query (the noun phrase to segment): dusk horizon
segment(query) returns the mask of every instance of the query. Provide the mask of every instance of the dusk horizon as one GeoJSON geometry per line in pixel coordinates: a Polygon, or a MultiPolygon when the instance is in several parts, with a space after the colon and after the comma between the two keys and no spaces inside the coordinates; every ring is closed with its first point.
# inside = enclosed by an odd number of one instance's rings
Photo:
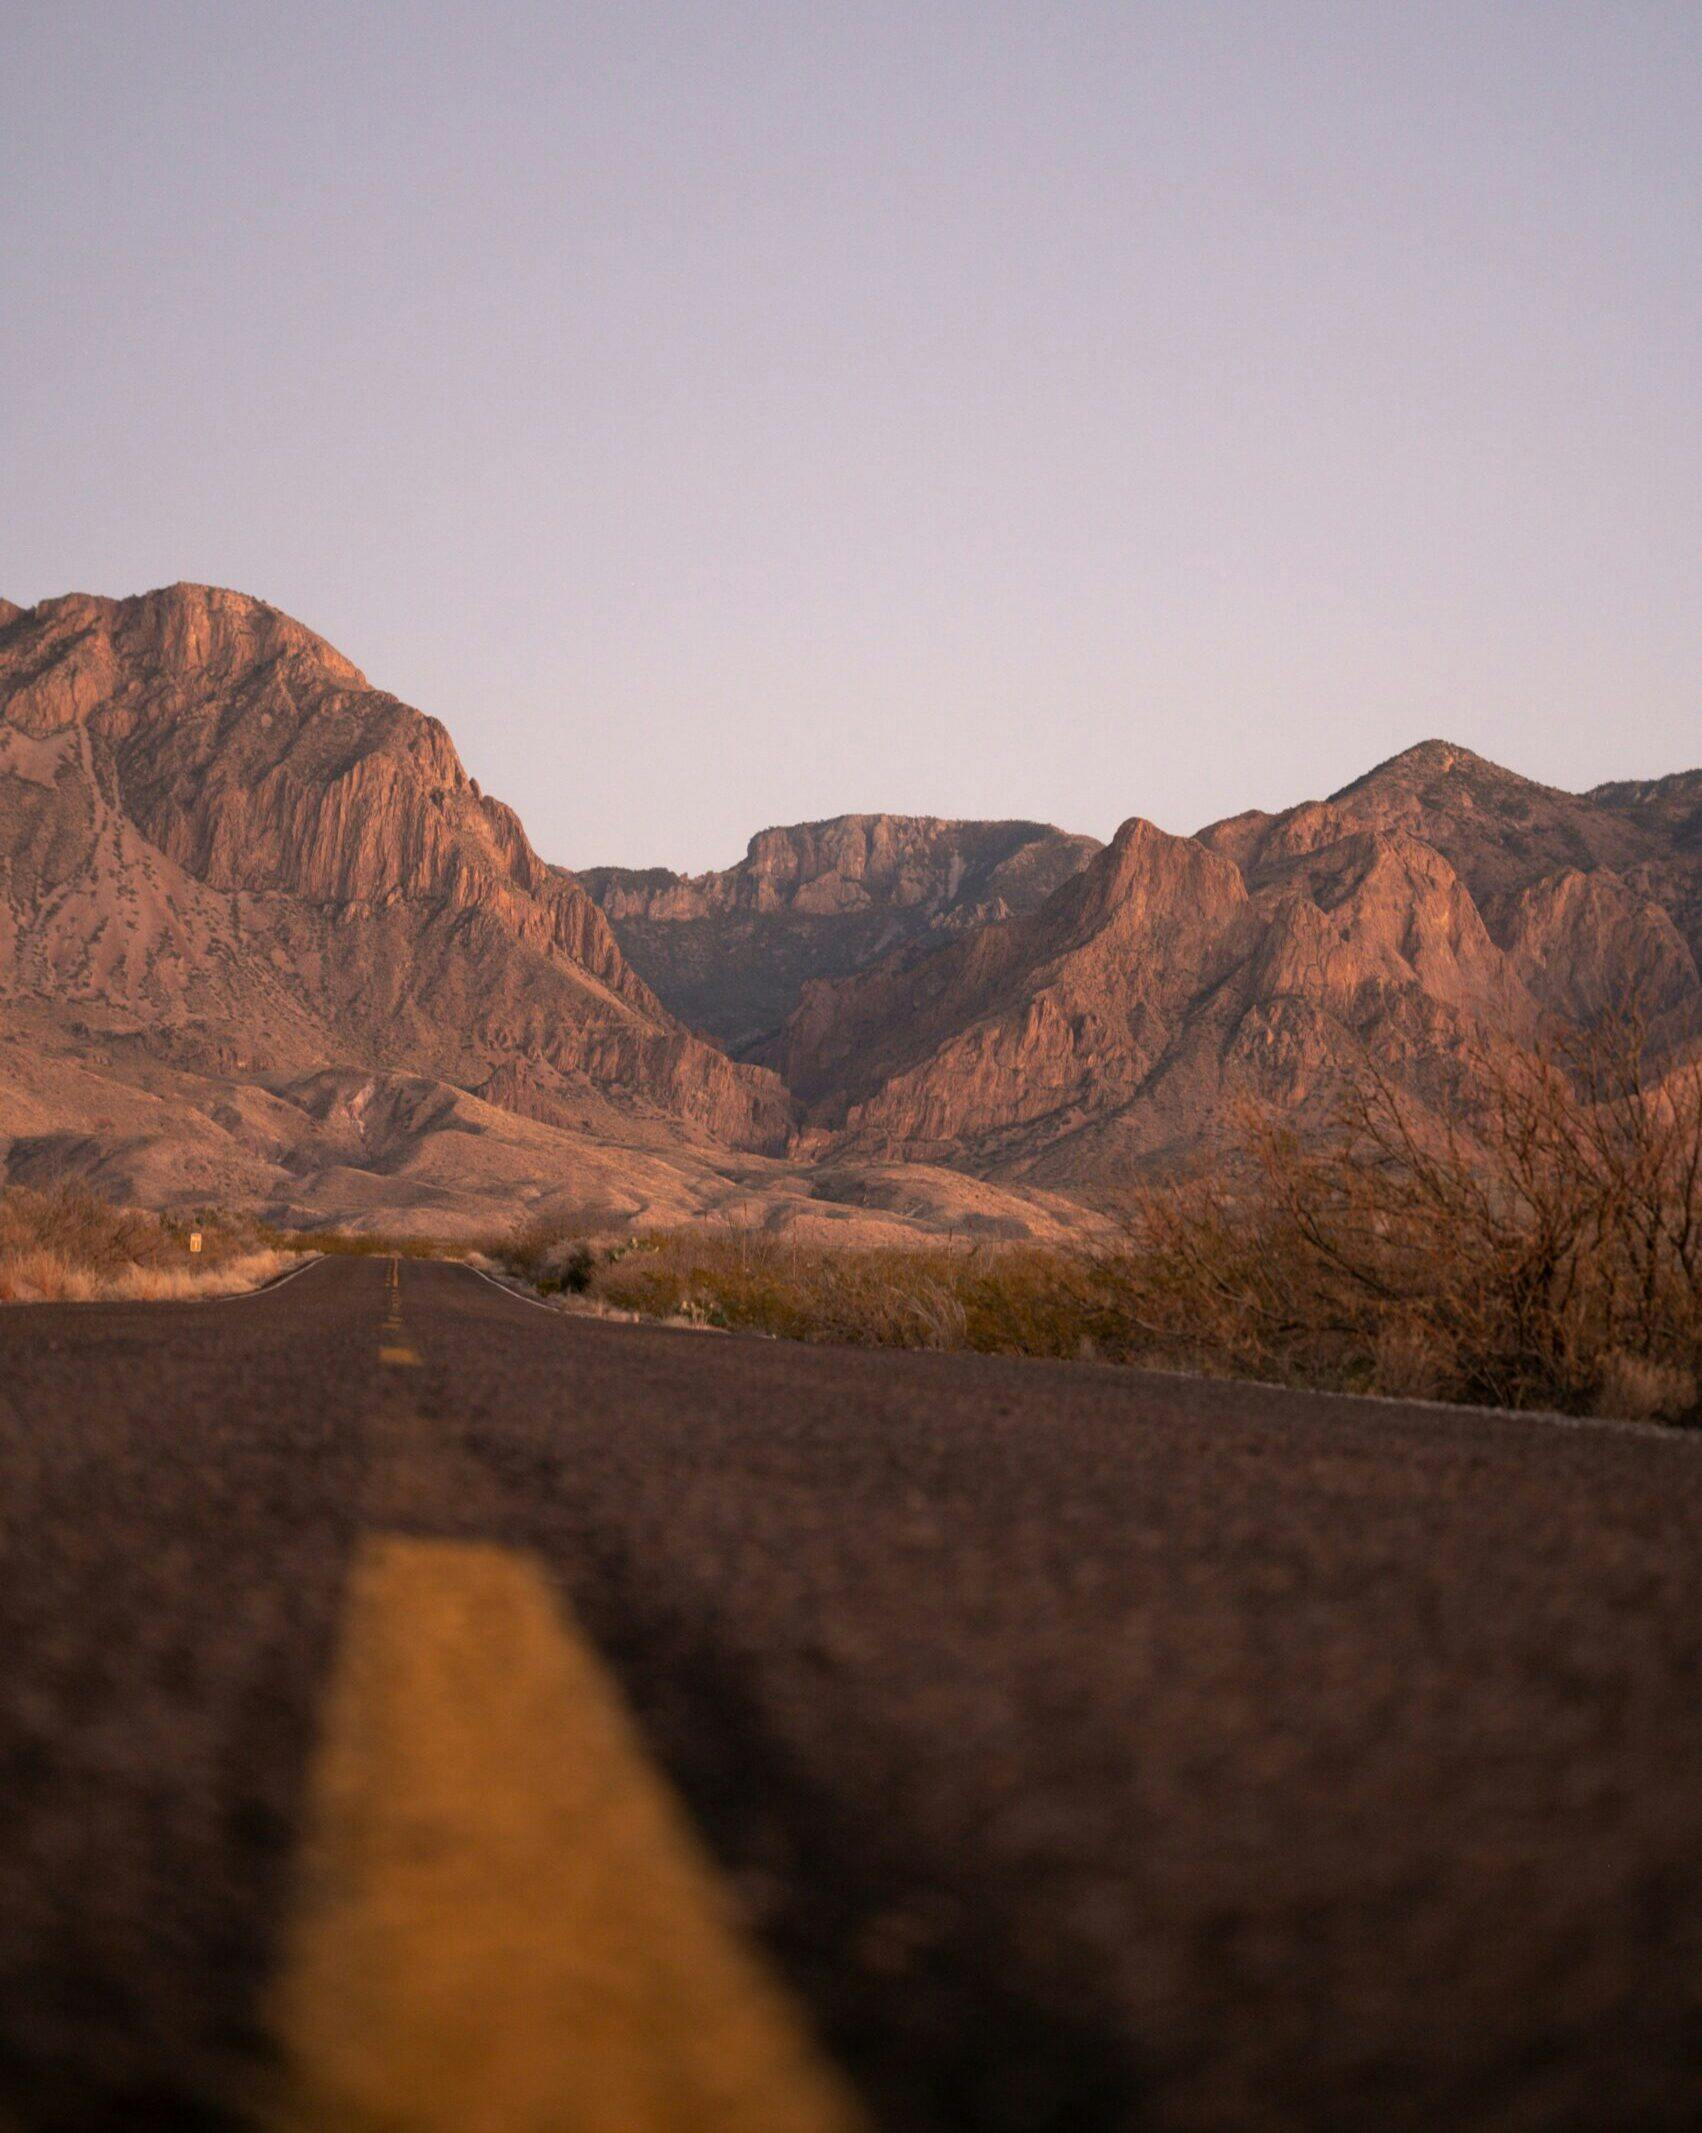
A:
{"type": "Polygon", "coordinates": [[[1675,0],[1078,0],[267,0],[0,0],[0,1666],[0,2133],[175,2127],[255,2133],[1510,2133],[1690,2133],[1702,2098],[1702,8],[1675,0]]]}
{"type": "Polygon", "coordinates": [[[1693,259],[1702,177],[1692,106],[1702,29],[1693,9],[1432,10],[1402,21],[1341,5],[1047,9],[544,8],[221,11],[163,3],[106,14],[18,10],[4,84],[0,167],[21,206],[0,231],[10,510],[0,531],[0,593],[25,605],[71,589],[123,596],[182,579],[228,585],[294,614],[450,728],[482,783],[526,798],[534,836],[561,863],[726,867],[757,828],[860,811],[1044,820],[1104,838],[1131,812],[1185,833],[1246,803],[1294,804],[1432,734],[1572,792],[1687,761],[1702,701],[1694,564],[1702,548],[1702,324],[1693,259]]]}

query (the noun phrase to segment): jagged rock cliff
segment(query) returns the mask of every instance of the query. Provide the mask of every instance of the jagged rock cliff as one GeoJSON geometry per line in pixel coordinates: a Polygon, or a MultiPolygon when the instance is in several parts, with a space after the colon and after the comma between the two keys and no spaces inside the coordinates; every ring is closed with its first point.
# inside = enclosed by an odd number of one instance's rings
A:
{"type": "Polygon", "coordinates": [[[119,602],[72,594],[0,623],[0,997],[134,1031],[177,1063],[235,1065],[260,1078],[343,1064],[421,1071],[538,1118],[592,1122],[606,1113],[746,1148],[783,1148],[791,1125],[786,1094],[769,1075],[735,1066],[676,1022],[626,962],[598,908],[571,877],[539,860],[512,811],[478,792],[441,725],[377,689],[323,640],[263,603],[228,591],[185,585],[119,602]]]}
{"type": "Polygon", "coordinates": [[[674,1012],[739,1053],[773,1033],[797,1004],[806,982],[853,973],[917,938],[940,939],[1032,910],[1100,849],[1097,841],[1031,822],[970,822],[880,814],[764,830],[752,839],[745,859],[731,869],[695,876],[607,867],[582,870],[578,879],[605,912],[627,957],[674,1012]]]}
{"type": "Polygon", "coordinates": [[[1535,785],[1446,743],[1425,743],[1331,797],[1275,816],[1248,814],[1182,839],[1138,820],[1034,913],[942,945],[916,944],[854,978],[809,986],[783,1032],[761,1051],[807,1106],[812,1129],[843,1152],[963,1162],[989,1175],[1018,1176],[1110,1196],[1137,1176],[1185,1164],[1224,1144],[1247,1103],[1269,1106],[1305,1124],[1324,1117],[1341,1065],[1369,1058],[1439,1109],[1466,1105],[1476,1044],[1535,1044],[1546,1029],[1636,1002],[1660,1045],[1682,1044],[1702,1026],[1695,920],[1702,861],[1692,780],[1573,796],[1535,785]]]}
{"type": "Polygon", "coordinates": [[[1566,795],[1438,741],[1409,750],[1326,799],[1173,837],[1136,818],[1106,847],[1038,825],[866,816],[761,833],[739,867],[695,878],[598,868],[583,882],[538,858],[515,815],[469,780],[443,727],[378,690],[329,645],[259,600],[181,585],[126,601],[72,595],[25,611],[0,602],[0,1177],[90,1176],[124,1198],[241,1200],[284,1218],[393,1219],[447,1227],[555,1199],[618,1208],[632,1221],[735,1206],[743,1219],[835,1226],[856,1206],[1003,1234],[1050,1234],[1061,1214],[1036,1188],[1112,1202],[1135,1180],[1219,1157],[1251,1102],[1308,1126],[1326,1119],[1341,1067],[1370,1058],[1440,1114],[1470,1111],[1478,1046],[1523,1046],[1635,1000],[1658,1047],[1675,1059],[1702,1046],[1702,771],[1566,795]],[[738,1064],[679,1019],[682,1011],[756,1061],[738,1064]]]}

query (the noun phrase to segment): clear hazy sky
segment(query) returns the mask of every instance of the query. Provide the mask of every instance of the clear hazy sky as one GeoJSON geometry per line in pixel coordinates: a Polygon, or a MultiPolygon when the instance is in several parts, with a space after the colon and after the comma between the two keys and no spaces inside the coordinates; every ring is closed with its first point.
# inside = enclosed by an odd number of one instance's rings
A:
{"type": "Polygon", "coordinates": [[[517,803],[541,850],[568,863],[727,864],[760,825],[868,809],[1035,816],[1103,834],[1136,811],[1172,828],[1325,791],[1415,739],[1437,733],[1566,786],[1702,761],[1702,19],[1697,0],[1217,5],[1211,0],[898,0],[433,6],[0,0],[0,592],[18,600],[202,578],[261,594],[325,633],[382,684],[444,718],[486,787],[517,803]]]}

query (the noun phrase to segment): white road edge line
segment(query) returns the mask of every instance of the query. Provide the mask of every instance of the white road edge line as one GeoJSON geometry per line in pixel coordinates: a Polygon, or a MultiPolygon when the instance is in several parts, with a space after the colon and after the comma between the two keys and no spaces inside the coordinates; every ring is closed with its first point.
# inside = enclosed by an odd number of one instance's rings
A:
{"type": "MultiPolygon", "coordinates": [[[[1572,1415],[1545,1409],[1510,1409],[1424,1397],[1341,1391],[1321,1387],[1289,1386],[1242,1376],[1225,1376],[1136,1363],[1131,1365],[1104,1364],[1097,1366],[1114,1372],[1126,1368],[1135,1375],[1259,1392],[1289,1394],[1368,1407],[1390,1407],[1464,1421],[1475,1417],[1499,1423],[1544,1425],[1589,1432],[1628,1434],[1668,1442],[1684,1439],[1692,1450],[1702,1449],[1702,1432],[1684,1425],[1613,1417],[1572,1415]]],[[[1052,1363],[1058,1358],[1038,1358],[1052,1363]]]]}
{"type": "Polygon", "coordinates": [[[315,1253],[298,1266],[251,1291],[233,1293],[226,1296],[186,1299],[198,1303],[237,1302],[249,1301],[282,1288],[316,1266],[324,1263],[332,1255],[315,1253]]]}
{"type": "MultiPolygon", "coordinates": [[[[1201,1373],[1151,1368],[1137,1364],[1128,1367],[1131,1378],[1142,1375],[1166,1378],[1184,1382],[1231,1386],[1259,1394],[1301,1391],[1313,1396],[1359,1404],[1421,1409],[1428,1413],[1464,1421],[1476,1416],[1502,1423],[1546,1425],[1594,1433],[1621,1433],[1658,1441],[1689,1440],[1691,1450],[1702,1449],[1702,1433],[1667,1424],[1606,1417],[1572,1416],[1552,1411],[1499,1409],[1472,1404],[1373,1394],[1356,1394],[1277,1386],[1264,1381],[1241,1378],[1218,1378],[1201,1373]]],[[[453,1262],[513,1299],[542,1310],[558,1320],[568,1315],[463,1261],[453,1262]]]]}
{"type": "Polygon", "coordinates": [[[0,1312],[34,1308],[119,1308],[127,1304],[156,1305],[188,1304],[198,1306],[251,1301],[279,1290],[333,1255],[315,1254],[298,1266],[251,1289],[218,1295],[160,1298],[130,1297],[108,1297],[52,1299],[27,1299],[0,1305],[0,1312]]]}
{"type": "MultiPolygon", "coordinates": [[[[1319,1389],[1275,1386],[1264,1381],[1136,1365],[1103,1367],[1116,1370],[1128,1367],[1131,1378],[1146,1376],[1244,1389],[1257,1393],[1301,1391],[1315,1397],[1362,1405],[1415,1409],[1464,1421],[1476,1415],[1495,1422],[1544,1425],[1587,1432],[1625,1434],[1670,1444],[1682,1441],[1691,1453],[1702,1450],[1702,1432],[1675,1425],[1608,1417],[1572,1416],[1552,1411],[1496,1409],[1473,1404],[1385,1395],[1326,1392],[1319,1389]]],[[[253,1290],[224,1296],[160,1300],[201,1305],[246,1302],[276,1291],[336,1254],[317,1254],[299,1267],[253,1290]]],[[[529,1296],[461,1259],[430,1262],[460,1267],[516,1301],[543,1311],[559,1322],[568,1316],[537,1297],[529,1296]]],[[[37,1300],[0,1306],[0,1312],[16,1309],[115,1307],[127,1301],[147,1302],[151,1299],[78,1299],[74,1300],[37,1300]]]]}
{"type": "Polygon", "coordinates": [[[451,1261],[446,1263],[457,1265],[515,1300],[546,1312],[554,1318],[559,1319],[565,1315],[541,1299],[526,1294],[465,1261],[451,1261]]]}

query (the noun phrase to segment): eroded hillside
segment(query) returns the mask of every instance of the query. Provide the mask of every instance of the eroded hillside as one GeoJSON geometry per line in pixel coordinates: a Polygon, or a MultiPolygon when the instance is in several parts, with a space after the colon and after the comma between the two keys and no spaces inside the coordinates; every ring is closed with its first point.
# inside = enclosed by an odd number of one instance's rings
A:
{"type": "Polygon", "coordinates": [[[1343,1074],[1372,1065],[1438,1118],[1470,1119],[1485,1050],[1528,1048],[1635,1004],[1659,1061],[1693,1057],[1702,1023],[1702,772],[1567,795],[1437,741],[1410,750],[1317,803],[1230,818],[1184,838],[1131,818],[1107,848],[1044,826],[863,815],[761,833],[737,868],[697,877],[598,868],[584,883],[537,855],[516,815],[469,779],[443,726],[380,690],[323,640],[258,599],[187,584],[125,601],[71,595],[25,611],[0,603],[0,1167],[18,1183],[77,1176],[150,1206],[217,1198],[287,1218],[464,1226],[534,1206],[586,1206],[625,1223],[706,1215],[813,1234],[853,1227],[1051,1236],[1153,1177],[1220,1160],[1254,1108],[1310,1129],[1328,1121],[1343,1074]]]}
{"type": "Polygon", "coordinates": [[[1702,1027],[1698,915],[1702,798],[1695,775],[1575,797],[1537,785],[1445,743],[1412,749],[1320,803],[1217,823],[1195,837],[1171,836],[1138,819],[1034,913],[939,946],[916,945],[845,981],[812,985],[766,1057],[805,1104],[811,1127],[842,1151],[946,1161],[1108,1198],[1141,1177],[1188,1166],[1226,1144],[1249,1105],[1313,1126],[1326,1120],[1342,1072],[1372,1064],[1441,1115],[1469,1116],[1478,1046],[1535,1046],[1603,1012],[1634,1006],[1647,1020],[1656,1052],[1679,1055],[1702,1027]]]}

